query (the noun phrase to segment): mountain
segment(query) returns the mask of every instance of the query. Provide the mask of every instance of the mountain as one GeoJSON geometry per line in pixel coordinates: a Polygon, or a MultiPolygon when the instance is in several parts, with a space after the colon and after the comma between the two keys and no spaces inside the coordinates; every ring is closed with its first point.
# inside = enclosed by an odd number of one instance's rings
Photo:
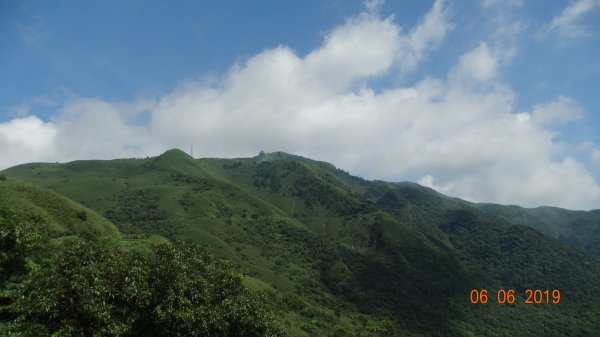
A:
{"type": "Polygon", "coordinates": [[[355,317],[369,317],[367,323],[394,321],[405,334],[433,336],[462,335],[600,335],[600,263],[598,251],[598,211],[580,212],[551,208],[525,209],[520,207],[473,203],[446,196],[416,184],[362,180],[327,163],[279,152],[238,159],[195,159],[179,150],[169,150],[161,156],[143,159],[123,159],[104,161],[77,161],[64,164],[25,164],[5,170],[3,174],[43,186],[92,209],[114,224],[125,235],[154,234],[177,240],[206,243],[217,256],[231,260],[247,274],[246,283],[264,294],[279,311],[279,318],[291,336],[352,335],[360,321],[355,317]],[[519,302],[512,306],[496,304],[474,305],[469,302],[470,290],[486,288],[493,294],[499,289],[515,289],[519,302]],[[562,297],[560,304],[523,305],[526,289],[560,290],[562,297]]]}
{"type": "Polygon", "coordinates": [[[257,337],[262,336],[282,336],[269,308],[244,285],[242,275],[228,262],[214,257],[206,248],[199,245],[169,242],[164,238],[154,235],[122,235],[113,224],[90,209],[47,189],[4,175],[0,175],[0,336],[135,336],[200,335],[257,337]]]}
{"type": "Polygon", "coordinates": [[[44,224],[47,237],[57,239],[76,236],[87,238],[115,240],[121,240],[121,235],[114,225],[96,212],[65,197],[55,192],[12,177],[0,175],[0,208],[16,209],[26,213],[35,214],[41,217],[37,220],[44,224]]]}
{"type": "Polygon", "coordinates": [[[396,183],[377,182],[373,184],[369,184],[364,196],[376,203],[385,210],[396,214],[410,223],[417,225],[423,230],[431,230],[436,232],[445,219],[444,214],[449,211],[463,210],[485,217],[493,218],[495,223],[525,226],[557,239],[596,257],[600,257],[600,210],[584,211],[576,211],[552,207],[525,208],[513,205],[508,206],[485,203],[473,203],[456,198],[451,198],[441,194],[432,189],[408,182],[396,183]]]}

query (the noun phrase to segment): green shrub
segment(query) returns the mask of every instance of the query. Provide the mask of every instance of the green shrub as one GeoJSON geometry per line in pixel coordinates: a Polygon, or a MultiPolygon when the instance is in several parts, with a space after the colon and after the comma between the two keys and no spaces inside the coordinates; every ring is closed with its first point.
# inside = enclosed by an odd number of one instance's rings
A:
{"type": "Polygon", "coordinates": [[[77,212],[76,217],[83,221],[86,221],[88,217],[87,212],[86,212],[82,210],[82,211],[77,212]]]}
{"type": "Polygon", "coordinates": [[[243,287],[241,274],[235,271],[230,264],[210,256],[205,247],[188,244],[162,244],[154,246],[151,254],[134,251],[126,251],[120,248],[81,241],[65,245],[53,259],[32,272],[15,290],[13,302],[8,308],[18,317],[15,323],[43,329],[44,333],[38,331],[38,335],[97,336],[278,336],[282,333],[276,328],[272,315],[262,302],[243,287]]]}

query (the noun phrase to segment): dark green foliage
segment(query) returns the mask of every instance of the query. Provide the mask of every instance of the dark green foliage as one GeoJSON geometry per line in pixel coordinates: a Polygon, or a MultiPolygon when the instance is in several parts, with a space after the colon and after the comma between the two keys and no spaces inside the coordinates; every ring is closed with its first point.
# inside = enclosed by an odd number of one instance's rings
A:
{"type": "Polygon", "coordinates": [[[526,289],[560,289],[569,301],[600,301],[600,280],[597,276],[600,269],[600,261],[586,255],[530,228],[516,225],[506,226],[495,226],[466,211],[457,211],[452,214],[449,224],[442,227],[448,231],[451,243],[463,256],[463,264],[487,276],[479,280],[481,286],[502,286],[512,288],[521,293],[526,289]]]}
{"type": "Polygon", "coordinates": [[[171,176],[174,181],[185,184],[193,185],[193,191],[200,192],[209,190],[214,186],[211,182],[205,179],[198,178],[190,175],[178,173],[171,174],[171,176]]]}
{"type": "Polygon", "coordinates": [[[4,175],[0,175],[0,182],[8,180],[6,179],[8,178],[4,175]]]}
{"type": "Polygon", "coordinates": [[[316,206],[324,207],[329,210],[338,215],[350,215],[360,213],[373,212],[377,209],[372,205],[364,200],[357,199],[351,195],[349,196],[327,183],[305,171],[301,177],[295,180],[291,188],[291,194],[303,200],[306,206],[310,208],[316,206]]]}
{"type": "Polygon", "coordinates": [[[193,201],[192,201],[190,193],[184,193],[184,195],[179,199],[179,203],[183,208],[186,211],[190,210],[190,209],[193,205],[193,201]]]}
{"type": "Polygon", "coordinates": [[[142,221],[165,220],[165,215],[159,211],[160,194],[154,191],[143,189],[133,189],[123,191],[115,198],[114,203],[116,209],[107,212],[107,218],[116,223],[121,223],[142,221]]]}
{"type": "Polygon", "coordinates": [[[568,223],[565,227],[564,233],[561,237],[566,241],[576,247],[581,247],[590,254],[595,256],[600,257],[600,210],[594,210],[592,211],[580,214],[568,223]]]}
{"type": "Polygon", "coordinates": [[[82,210],[82,211],[77,212],[76,217],[83,221],[86,221],[88,217],[87,213],[86,212],[82,210]]]}
{"type": "Polygon", "coordinates": [[[256,167],[256,171],[254,175],[255,178],[254,183],[255,187],[268,187],[272,194],[273,193],[279,191],[281,188],[281,181],[277,171],[277,164],[273,162],[260,162],[256,167]]]}
{"type": "Polygon", "coordinates": [[[182,232],[181,231],[180,226],[172,222],[166,221],[164,222],[151,221],[147,222],[127,223],[117,225],[119,230],[125,234],[131,234],[135,235],[144,234],[153,234],[162,236],[166,238],[172,239],[182,232]]]}
{"type": "MultiPolygon", "coordinates": [[[[439,308],[446,307],[449,296],[462,296],[462,287],[464,283],[464,275],[460,276],[460,268],[454,259],[442,253],[433,253],[420,241],[406,242],[406,246],[393,241],[396,232],[390,231],[395,224],[388,219],[378,219],[381,240],[380,248],[392,257],[387,261],[382,261],[371,255],[364,255],[353,251],[330,238],[317,235],[303,229],[292,227],[283,222],[276,222],[261,218],[261,223],[249,225],[248,232],[257,234],[262,240],[254,244],[262,246],[262,255],[285,261],[280,268],[275,262],[274,270],[285,272],[289,263],[301,264],[309,275],[294,275],[298,287],[294,290],[304,299],[328,307],[340,306],[339,302],[326,298],[324,294],[331,293],[362,311],[387,317],[401,317],[408,328],[430,331],[443,327],[449,331],[448,312],[444,315],[440,314],[439,308]],[[425,326],[413,325],[416,318],[428,322],[425,326]],[[413,309],[417,307],[422,308],[417,312],[413,309]]],[[[330,320],[329,326],[337,322],[333,318],[310,312],[310,308],[296,301],[294,307],[302,308],[300,312],[310,318],[318,317],[318,321],[323,322],[330,320]]],[[[308,330],[323,331],[323,328],[305,326],[308,330]]]]}
{"type": "MultiPolygon", "coordinates": [[[[404,335],[400,330],[396,323],[392,320],[384,320],[378,321],[373,319],[367,315],[363,314],[359,314],[355,315],[352,315],[351,318],[354,322],[357,332],[356,336],[373,337],[393,337],[400,336],[404,335]]],[[[339,336],[345,336],[342,332],[339,336]]]]}
{"type": "Polygon", "coordinates": [[[70,336],[275,336],[280,335],[269,312],[259,299],[243,288],[240,276],[229,264],[214,258],[202,247],[188,244],[160,245],[153,247],[151,254],[123,250],[117,246],[113,247],[77,241],[60,249],[52,260],[33,272],[15,291],[14,301],[8,309],[18,315],[17,323],[23,326],[37,327],[39,333],[44,330],[45,335],[56,334],[70,336]]]}
{"type": "Polygon", "coordinates": [[[0,207],[0,335],[5,335],[4,328],[16,317],[13,313],[4,311],[2,307],[10,304],[12,300],[12,293],[6,288],[22,280],[32,268],[36,266],[31,257],[32,252],[38,247],[42,237],[42,233],[41,218],[37,216],[28,216],[20,212],[4,207],[0,207]]]}
{"type": "Polygon", "coordinates": [[[396,192],[389,190],[384,193],[382,197],[378,199],[376,203],[380,207],[384,210],[389,211],[393,211],[404,208],[403,207],[403,203],[396,192]]]}
{"type": "Polygon", "coordinates": [[[0,207],[0,288],[8,281],[15,277],[21,276],[27,272],[30,261],[29,256],[34,248],[39,242],[42,235],[41,218],[37,216],[28,216],[11,209],[0,207]]]}
{"type": "Polygon", "coordinates": [[[234,170],[242,166],[242,162],[240,161],[235,161],[234,163],[230,164],[224,164],[222,165],[223,169],[228,170],[234,170]]]}

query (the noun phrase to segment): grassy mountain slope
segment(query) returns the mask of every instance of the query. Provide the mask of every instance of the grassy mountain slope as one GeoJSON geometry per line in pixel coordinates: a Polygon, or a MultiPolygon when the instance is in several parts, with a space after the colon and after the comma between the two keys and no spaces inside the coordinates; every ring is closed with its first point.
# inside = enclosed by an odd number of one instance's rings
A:
{"type": "Polygon", "coordinates": [[[362,311],[380,318],[393,318],[406,331],[428,335],[493,334],[528,335],[540,328],[534,322],[546,322],[547,335],[560,335],[574,326],[584,332],[599,327],[598,308],[579,305],[600,300],[600,266],[598,261],[526,226],[531,219],[542,219],[530,227],[558,236],[557,228],[586,228],[593,233],[594,221],[583,222],[578,226],[567,226],[582,213],[550,209],[539,213],[509,209],[502,206],[475,204],[446,196],[415,184],[364,181],[326,163],[281,153],[271,153],[243,159],[194,159],[179,150],[171,150],[156,158],[103,161],[80,161],[63,164],[27,164],[8,169],[4,173],[42,185],[92,208],[113,222],[125,233],[153,233],[176,239],[207,243],[217,255],[233,260],[248,274],[247,283],[265,292],[280,309],[291,335],[331,334],[346,329],[354,323],[350,315],[362,311]],[[534,310],[523,304],[507,307],[492,304],[479,308],[468,303],[469,290],[474,287],[498,288],[510,287],[521,291],[528,287],[559,287],[566,295],[561,307],[541,306],[534,310]],[[523,318],[519,327],[501,324],[515,316],[523,318]],[[550,226],[550,220],[559,217],[561,226],[550,226]]]}
{"type": "Polygon", "coordinates": [[[178,243],[170,243],[162,237],[150,235],[131,235],[123,237],[114,225],[94,211],[52,191],[5,175],[0,175],[0,336],[121,336],[212,335],[281,336],[268,308],[262,299],[247,291],[241,275],[229,262],[216,259],[203,247],[178,243]]]}
{"type": "Polygon", "coordinates": [[[1,176],[0,181],[0,207],[14,209],[33,214],[39,215],[49,238],[55,238],[69,236],[78,236],[88,238],[103,238],[119,240],[121,235],[114,225],[94,211],[75,202],[57,193],[12,177],[1,176]]]}

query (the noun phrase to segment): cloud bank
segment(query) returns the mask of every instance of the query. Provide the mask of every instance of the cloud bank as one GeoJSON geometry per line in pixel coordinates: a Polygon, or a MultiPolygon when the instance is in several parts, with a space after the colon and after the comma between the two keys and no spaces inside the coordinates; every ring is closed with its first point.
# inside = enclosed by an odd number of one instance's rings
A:
{"type": "Polygon", "coordinates": [[[303,57],[284,45],[268,49],[232,67],[223,77],[204,82],[188,81],[164,96],[132,102],[110,102],[97,98],[70,99],[46,122],[34,116],[20,117],[0,124],[0,168],[31,161],[63,161],[87,158],[108,158],[156,155],[172,147],[186,148],[193,142],[196,155],[203,157],[255,156],[259,150],[284,151],[327,161],[366,178],[397,181],[410,178],[447,194],[471,200],[528,206],[550,205],[579,209],[599,208],[600,204],[600,187],[583,164],[565,154],[550,126],[580,118],[582,112],[576,101],[568,96],[561,96],[550,102],[542,102],[530,112],[514,112],[515,92],[500,80],[501,56],[484,41],[465,52],[443,78],[425,77],[412,86],[395,85],[376,90],[367,84],[372,79],[413,70],[443,43],[453,26],[443,1],[438,0],[417,26],[405,32],[391,17],[381,18],[377,10],[381,2],[371,1],[367,11],[351,18],[328,33],[320,46],[303,57]]]}

